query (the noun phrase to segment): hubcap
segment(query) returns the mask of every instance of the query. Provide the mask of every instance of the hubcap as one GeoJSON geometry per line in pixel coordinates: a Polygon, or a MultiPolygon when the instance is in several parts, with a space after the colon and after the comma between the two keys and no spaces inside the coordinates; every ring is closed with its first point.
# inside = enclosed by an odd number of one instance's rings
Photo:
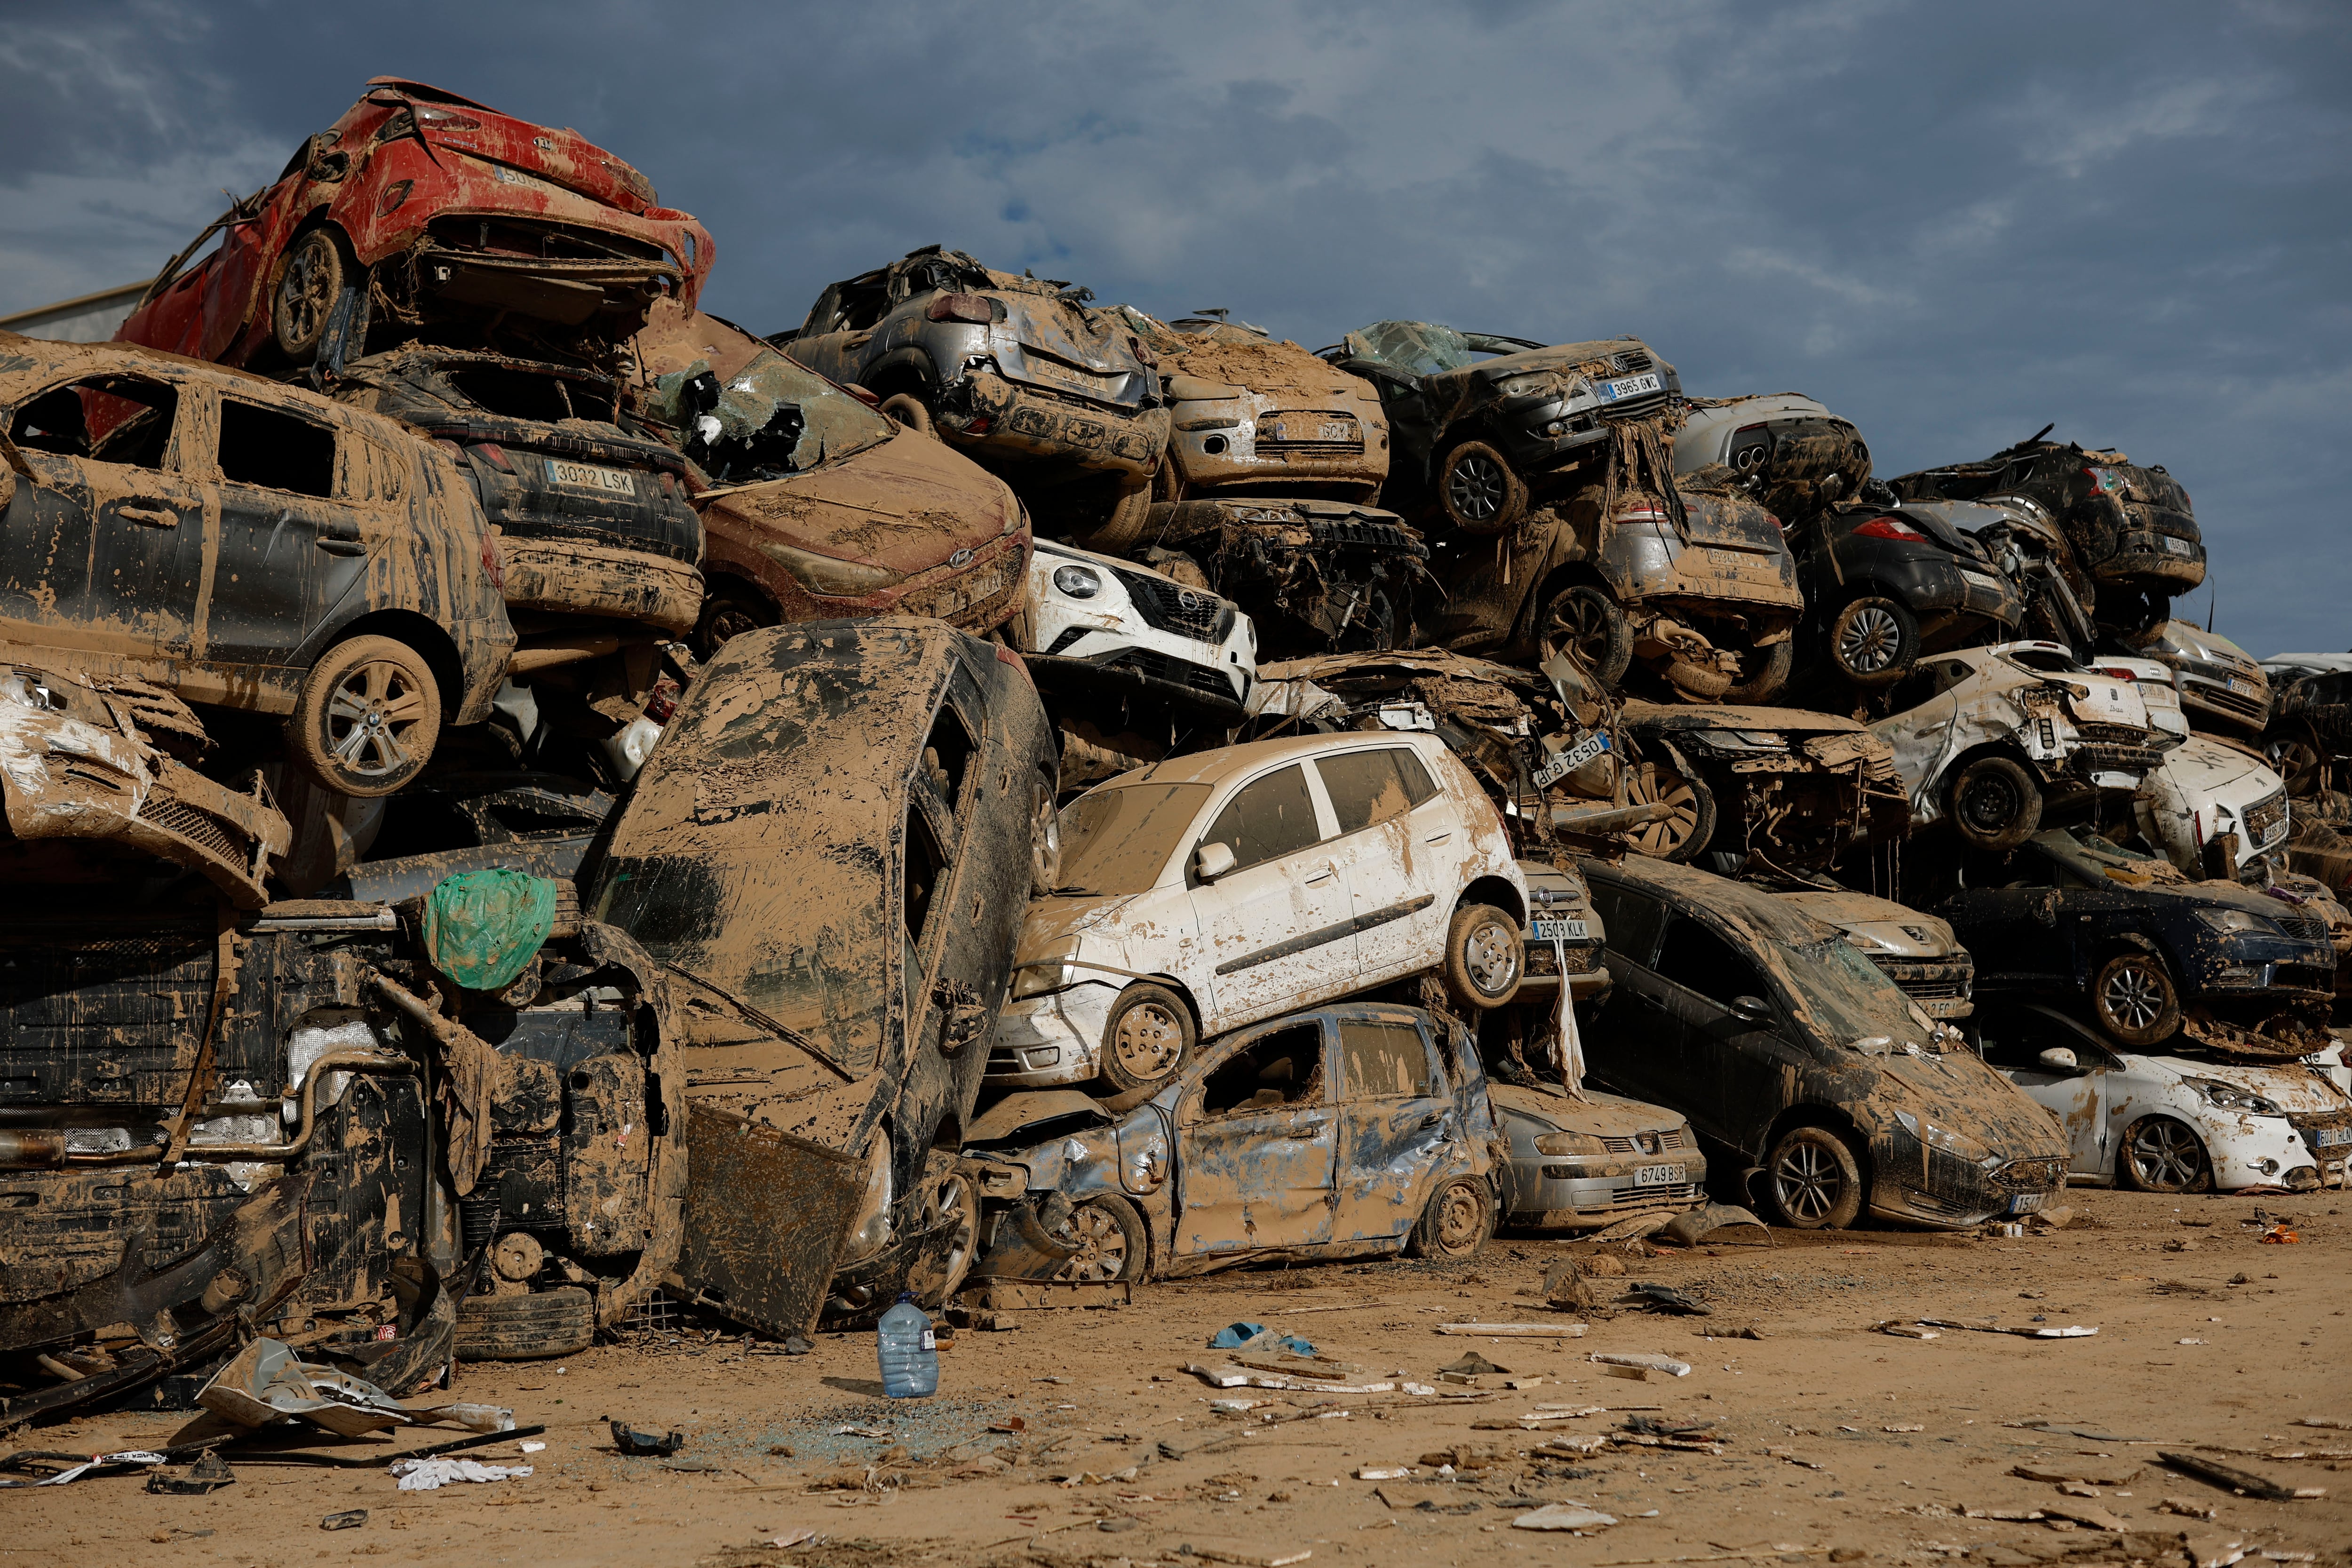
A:
{"type": "Polygon", "coordinates": [[[1457,1253],[1474,1245],[1478,1237],[1482,1207],[1476,1194],[1463,1184],[1455,1184],[1448,1188],[1441,1199],[1437,1215],[1436,1238],[1441,1249],[1457,1253]]]}
{"type": "Polygon", "coordinates": [[[2146,1185],[2167,1190],[2182,1190],[2196,1182],[2202,1167],[2202,1153],[2192,1132],[2181,1124],[2168,1121],[2156,1121],[2143,1125],[2132,1142],[2131,1155],[2136,1173],[2146,1185]]]}
{"type": "Polygon", "coordinates": [[[1813,1142],[1798,1142],[1785,1149],[1773,1170],[1775,1194],[1784,1212],[1800,1220],[1819,1220],[1832,1213],[1843,1194],[1843,1174],[1829,1151],[1813,1142]]]}
{"type": "Polygon", "coordinates": [[[1507,476],[1493,459],[1475,454],[1456,463],[1447,478],[1448,494],[1458,515],[1475,521],[1486,521],[1500,515],[1507,488],[1507,476]]]}
{"type": "Polygon", "coordinates": [[[1891,667],[1902,641],[1900,627],[1892,613],[1881,605],[1864,605],[1847,619],[1839,641],[1839,657],[1847,668],[1859,674],[1875,674],[1891,667]]]}
{"type": "Polygon", "coordinates": [[[2118,1025],[2135,1031],[2150,1027],[2163,1012],[2163,993],[2159,983],[2141,964],[2131,963],[2120,967],[2109,976],[2102,996],[2110,1017],[2118,1025]]]}
{"type": "Polygon", "coordinates": [[[1141,1082],[1158,1079],[1173,1069],[1182,1047],[1181,1026],[1165,1008],[1152,1002],[1130,1008],[1120,1018],[1111,1044],[1119,1065],[1134,1079],[1141,1082]]]}
{"type": "Polygon", "coordinates": [[[1062,1280],[1116,1280],[1123,1276],[1128,1266],[1128,1241],[1124,1231],[1108,1213],[1099,1206],[1088,1205],[1076,1209],[1056,1235],[1056,1240],[1077,1246],[1078,1251],[1057,1268],[1054,1278],[1062,1280]]]}
{"type": "Polygon", "coordinates": [[[1474,984],[1484,994],[1499,996],[1508,988],[1517,976],[1521,947],[1519,933],[1493,921],[1482,921],[1466,932],[1464,952],[1465,967],[1474,984]]]}
{"type": "Polygon", "coordinates": [[[1674,814],[1666,819],[1643,825],[1635,832],[1635,847],[1645,855],[1661,858],[1673,852],[1688,840],[1697,826],[1698,811],[1696,793],[1688,782],[1676,775],[1664,773],[1654,764],[1643,764],[1634,774],[1628,786],[1628,803],[1636,805],[1665,804],[1674,814]]]}
{"type": "Polygon", "coordinates": [[[329,752],[346,773],[373,780],[394,773],[410,764],[405,742],[409,731],[425,714],[425,700],[404,668],[387,661],[371,661],[353,669],[337,685],[326,708],[329,752]]]}

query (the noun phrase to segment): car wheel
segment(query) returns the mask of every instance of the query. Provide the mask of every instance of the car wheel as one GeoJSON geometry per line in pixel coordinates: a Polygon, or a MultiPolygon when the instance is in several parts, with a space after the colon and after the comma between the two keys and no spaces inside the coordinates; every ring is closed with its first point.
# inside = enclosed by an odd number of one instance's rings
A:
{"type": "Polygon", "coordinates": [[[1546,609],[1538,630],[1538,660],[1548,659],[1566,645],[1596,680],[1613,690],[1621,685],[1632,662],[1633,634],[1622,610],[1601,590],[1588,584],[1570,587],[1555,596],[1546,609]]]}
{"type": "Polygon", "coordinates": [[[1119,1093],[1157,1087],[1168,1081],[1191,1055],[1196,1041],[1196,1027],[1190,1007],[1172,991],[1152,983],[1137,983],[1127,987],[1114,1004],[1106,1025],[1099,1058],[1099,1075],[1119,1093]]]}
{"type": "Polygon", "coordinates": [[[1688,863],[1703,851],[1711,838],[1717,824],[1717,810],[1711,791],[1705,783],[1657,762],[1644,762],[1633,770],[1628,779],[1627,798],[1629,805],[1664,805],[1671,814],[1662,820],[1642,824],[1632,829],[1632,846],[1638,853],[1674,863],[1688,863]]]}
{"type": "Polygon", "coordinates": [[[1093,1197],[1074,1206],[1068,1218],[1051,1235],[1064,1245],[1076,1245],[1078,1252],[1057,1266],[1052,1277],[1055,1280],[1098,1282],[1140,1279],[1147,1259],[1146,1230],[1139,1213],[1122,1198],[1106,1194],[1093,1197]]]}
{"type": "Polygon", "coordinates": [[[979,1197],[971,1175],[952,1169],[929,1184],[924,1198],[919,1228],[926,1234],[946,1224],[954,1227],[947,1251],[940,1258],[936,1274],[928,1271],[919,1281],[910,1277],[908,1287],[916,1292],[919,1303],[929,1310],[944,1306],[960,1288],[971,1267],[979,1242],[979,1197]]]}
{"type": "Polygon", "coordinates": [[[1116,492],[1106,520],[1092,532],[1076,542],[1080,548],[1114,556],[1122,556],[1140,541],[1148,524],[1152,495],[1150,479],[1145,479],[1116,492]]]}
{"type": "Polygon", "coordinates": [[[1519,990],[1524,970],[1524,938],[1520,924],[1503,911],[1488,905],[1468,904],[1456,910],[1449,923],[1442,975],[1448,993],[1461,1005],[1475,1011],[1493,1010],[1507,1005],[1519,990]]]}
{"type": "Polygon", "coordinates": [[[900,393],[881,400],[877,410],[901,426],[919,434],[929,435],[934,434],[930,411],[919,399],[909,394],[900,393]]]}
{"type": "Polygon", "coordinates": [[[1032,897],[1047,897],[1060,883],[1061,837],[1053,786],[1042,780],[1036,784],[1032,811],[1032,897]]]}
{"type": "Polygon", "coordinates": [[[415,779],[433,753],[441,729],[441,692],[425,658],[403,643],[383,636],[361,636],[333,647],[305,677],[287,724],[288,747],[297,765],[325,788],[355,799],[388,795],[415,779]]]}
{"type": "Polygon", "coordinates": [[[272,303],[271,324],[277,346],[293,364],[307,364],[313,359],[323,339],[333,306],[345,287],[356,278],[357,266],[334,231],[321,226],[300,235],[288,251],[272,303]]]}
{"type": "Polygon", "coordinates": [[[1789,1129],[1774,1145],[1765,1163],[1768,1204],[1779,1224],[1801,1230],[1851,1227],[1862,1212],[1865,1196],[1860,1160],[1846,1140],[1825,1127],[1802,1125],[1789,1129]]]}
{"type": "Polygon", "coordinates": [[[2043,804],[2040,786],[2025,767],[2012,758],[1996,755],[1978,758],[1960,770],[1948,789],[1948,815],[1956,832],[1969,846],[1990,851],[2006,851],[2022,845],[2038,829],[2043,804]]]}
{"type": "Polygon", "coordinates": [[[1465,533],[1490,536],[1508,529],[1525,513],[1528,497],[1527,487],[1502,453],[1484,442],[1468,441],[1454,447],[1443,460],[1438,474],[1439,500],[1447,520],[1465,533]]]}
{"type": "Polygon", "coordinates": [[[2140,1192],[2176,1194],[2213,1190],[2214,1179],[2210,1160],[2200,1140],[2188,1125],[2168,1116],[2147,1116],[2128,1125],[2118,1157],[2117,1177],[2123,1185],[2140,1192]]]}
{"type": "Polygon", "coordinates": [[[1756,671],[1746,682],[1734,685],[1725,693],[1724,701],[1735,705],[1768,705],[1781,693],[1787,683],[1793,666],[1794,638],[1790,636],[1761,651],[1751,649],[1743,657],[1743,666],[1756,671]]]}
{"type": "Polygon", "coordinates": [[[1409,1237],[1405,1248],[1408,1257],[1461,1260],[1475,1255],[1492,1235],[1496,1222],[1496,1211],[1491,1190],[1484,1180],[1468,1176],[1454,1176],[1438,1183],[1409,1237]]]}
{"type": "Polygon", "coordinates": [[[709,586],[693,636],[693,647],[698,658],[707,663],[730,638],[751,630],[778,624],[779,615],[754,589],[716,579],[709,586]]]}
{"type": "Polygon", "coordinates": [[[1711,658],[1703,661],[1677,653],[1668,658],[1664,675],[1677,695],[1694,702],[1712,703],[1725,699],[1732,685],[1734,678],[1711,658]]]}
{"type": "Polygon", "coordinates": [[[2095,1016],[2102,1029],[2119,1044],[2133,1049],[2147,1049],[2168,1040],[2179,1028],[2181,1015],[2178,991],[2161,957],[2137,949],[2115,954],[2103,963],[2093,981],[2092,998],[2095,1016]]]}
{"type": "Polygon", "coordinates": [[[567,1286],[534,1292],[468,1298],[459,1308],[452,1348],[456,1359],[468,1362],[529,1360],[573,1354],[589,1348],[594,1334],[594,1299],[583,1288],[567,1286]]]}
{"type": "Polygon", "coordinates": [[[1891,598],[1868,595],[1847,603],[1832,618],[1828,628],[1829,655],[1841,674],[1854,686],[1874,689],[1896,683],[1908,672],[1919,651],[1919,631],[1916,618],[1907,607],[1891,598]]]}

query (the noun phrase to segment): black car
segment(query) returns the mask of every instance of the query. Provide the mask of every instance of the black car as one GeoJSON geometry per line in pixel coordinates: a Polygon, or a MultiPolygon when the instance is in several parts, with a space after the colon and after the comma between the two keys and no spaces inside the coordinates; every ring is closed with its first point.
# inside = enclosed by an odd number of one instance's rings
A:
{"type": "Polygon", "coordinates": [[[978,1217],[972,1184],[953,1156],[971,1123],[1028,899],[1055,883],[1054,733],[1018,654],[929,620],[807,622],[737,635],[701,672],[639,776],[593,880],[588,907],[636,938],[672,977],[696,1066],[687,1121],[693,1176],[680,1270],[686,1291],[730,1316],[778,1336],[809,1330],[826,1309],[843,1322],[879,1314],[904,1288],[937,1303],[970,1264],[978,1217]]]}
{"type": "Polygon", "coordinates": [[[2189,496],[2164,467],[2133,465],[2125,454],[2046,441],[2047,426],[2032,438],[1980,460],[1917,471],[1890,480],[1893,489],[1906,500],[1982,500],[2035,510],[2063,531],[2082,570],[2095,585],[2095,618],[2104,629],[2127,633],[2162,620],[2171,598],[2204,582],[2207,557],[2189,496]]]}
{"type": "Polygon", "coordinates": [[[1435,513],[1468,534],[1494,534],[1510,528],[1559,474],[1609,451],[1612,428],[1668,412],[1682,395],[1676,371],[1635,338],[1549,346],[1526,339],[1463,331],[1430,321],[1381,321],[1349,333],[1341,344],[1320,351],[1323,358],[1378,386],[1394,441],[1385,498],[1407,514],[1435,513]]]}
{"type": "Polygon", "coordinates": [[[2015,585],[1965,528],[1996,515],[1969,502],[1900,501],[1884,486],[1872,482],[1860,500],[1824,508],[1790,531],[1806,603],[1806,642],[1818,668],[1853,686],[1875,689],[1898,683],[1922,654],[2008,639],[2022,622],[2024,605],[2015,585]]]}
{"type": "Polygon", "coordinates": [[[1630,858],[1617,865],[1588,860],[1581,867],[1607,932],[1607,963],[1616,984],[1583,1037],[1591,1076],[1612,1092],[1679,1110],[1691,1119],[1719,1181],[1748,1172],[1779,1223],[1805,1228],[1850,1227],[1864,1215],[1944,1229],[1968,1227],[2000,1215],[2032,1212],[2062,1184],[2065,1150],[2049,1116],[1976,1056],[1949,1026],[1933,1024],[1835,928],[1813,920],[1766,889],[1661,861],[1630,858]]]}
{"type": "Polygon", "coordinates": [[[2192,882],[2168,863],[2115,845],[2084,826],[2038,833],[2016,852],[1993,885],[1963,888],[1937,908],[1977,962],[1978,989],[1988,994],[2069,1003],[2087,994],[2092,1016],[2105,1035],[2125,1049],[2146,1051],[2184,1032],[2202,1046],[2273,1059],[2323,1050],[2337,961],[2325,917],[2254,889],[2217,881],[2192,882]]]}

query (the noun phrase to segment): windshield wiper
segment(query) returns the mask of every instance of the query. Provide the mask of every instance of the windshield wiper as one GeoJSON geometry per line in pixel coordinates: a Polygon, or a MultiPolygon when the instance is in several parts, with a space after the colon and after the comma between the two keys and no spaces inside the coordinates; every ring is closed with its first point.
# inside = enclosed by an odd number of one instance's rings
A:
{"type": "Polygon", "coordinates": [[[1069,884],[1052,889],[1052,896],[1101,896],[1098,890],[1075,884],[1069,884]]]}
{"type": "Polygon", "coordinates": [[[845,1083],[856,1083],[855,1075],[811,1042],[805,1036],[773,1018],[719,985],[666,959],[661,966],[722,999],[744,1019],[802,1051],[840,1077],[845,1083]]]}

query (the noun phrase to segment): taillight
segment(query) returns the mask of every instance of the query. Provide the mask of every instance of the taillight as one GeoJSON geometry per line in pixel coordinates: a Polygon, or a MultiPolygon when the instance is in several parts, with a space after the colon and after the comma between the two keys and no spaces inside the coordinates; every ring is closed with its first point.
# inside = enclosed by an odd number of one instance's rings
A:
{"type": "Polygon", "coordinates": [[[504,588],[502,562],[497,548],[495,534],[486,531],[482,539],[481,558],[483,566],[494,587],[502,593],[504,588]]]}
{"type": "Polygon", "coordinates": [[[472,450],[500,471],[511,476],[517,471],[500,447],[494,443],[484,442],[474,445],[472,450]]]}
{"type": "Polygon", "coordinates": [[[1893,516],[1882,516],[1865,522],[1853,531],[1857,536],[1907,542],[1925,542],[1927,536],[1893,516]]]}
{"type": "Polygon", "coordinates": [[[2100,667],[2097,672],[2108,677],[2125,681],[2136,681],[2137,678],[2136,673],[2126,668],[2100,667]]]}
{"type": "Polygon", "coordinates": [[[450,110],[413,105],[415,121],[420,124],[436,129],[452,130],[466,130],[479,129],[480,121],[450,110]]]}
{"type": "Polygon", "coordinates": [[[379,216],[390,215],[403,205],[413,189],[414,181],[404,179],[394,183],[387,186],[379,201],[378,209],[379,216]]]}
{"type": "Polygon", "coordinates": [[[944,293],[934,298],[926,310],[926,318],[933,321],[954,321],[975,324],[990,324],[995,318],[991,300],[986,296],[966,293],[944,293]]]}

